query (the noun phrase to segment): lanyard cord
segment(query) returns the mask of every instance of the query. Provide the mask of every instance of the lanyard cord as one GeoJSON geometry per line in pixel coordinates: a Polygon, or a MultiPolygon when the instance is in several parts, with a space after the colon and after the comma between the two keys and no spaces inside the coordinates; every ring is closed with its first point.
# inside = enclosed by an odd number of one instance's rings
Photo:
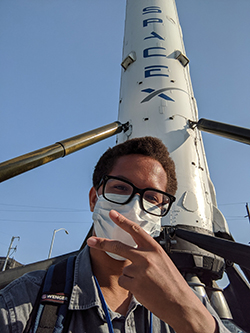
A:
{"type": "MultiPolygon", "coordinates": [[[[114,332],[110,316],[107,305],[105,300],[98,282],[95,276],[94,277],[98,291],[99,295],[102,305],[106,318],[109,330],[109,333],[114,333],[114,332]]],[[[153,316],[151,312],[150,313],[150,324],[149,333],[153,333],[153,324],[152,326],[153,320],[153,316]]]]}
{"type": "Polygon", "coordinates": [[[150,324],[149,333],[153,333],[153,315],[151,311],[150,313],[150,324]]]}
{"type": "Polygon", "coordinates": [[[102,293],[101,289],[97,280],[95,276],[94,277],[98,291],[99,295],[102,305],[106,318],[109,330],[109,333],[114,333],[114,332],[111,320],[108,309],[106,302],[102,293]]]}

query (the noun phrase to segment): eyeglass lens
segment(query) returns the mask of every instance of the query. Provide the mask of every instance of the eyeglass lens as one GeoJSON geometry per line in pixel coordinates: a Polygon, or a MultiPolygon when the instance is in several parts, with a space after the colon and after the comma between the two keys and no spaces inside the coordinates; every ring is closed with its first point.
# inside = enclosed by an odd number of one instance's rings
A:
{"type": "MultiPolygon", "coordinates": [[[[133,186],[126,182],[121,180],[111,178],[106,181],[104,188],[104,197],[108,200],[118,204],[124,204],[130,197],[133,193],[134,189],[133,186]]],[[[161,216],[165,214],[169,207],[170,203],[170,199],[167,195],[156,190],[147,190],[143,192],[142,203],[144,211],[154,215],[161,216]]]]}

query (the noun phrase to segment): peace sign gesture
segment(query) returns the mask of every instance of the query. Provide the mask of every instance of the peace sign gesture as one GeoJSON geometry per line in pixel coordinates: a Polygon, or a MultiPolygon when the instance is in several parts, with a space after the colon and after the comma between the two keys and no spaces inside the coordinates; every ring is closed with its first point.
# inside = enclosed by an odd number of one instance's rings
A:
{"type": "Polygon", "coordinates": [[[123,269],[123,273],[119,278],[119,285],[125,289],[129,290],[143,305],[158,317],[175,329],[176,332],[185,333],[213,333],[217,332],[216,322],[209,312],[196,296],[186,282],[178,270],[161,246],[136,223],[134,223],[112,209],[109,216],[116,224],[132,236],[137,245],[136,249],[118,241],[95,237],[88,238],[87,244],[91,247],[102,251],[114,253],[130,260],[131,264],[127,266],[123,269]]]}

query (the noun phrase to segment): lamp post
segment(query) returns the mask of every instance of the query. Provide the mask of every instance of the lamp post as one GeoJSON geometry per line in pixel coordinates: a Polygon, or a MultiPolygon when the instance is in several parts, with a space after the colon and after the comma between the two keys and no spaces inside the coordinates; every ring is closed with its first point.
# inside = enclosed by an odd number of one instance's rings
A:
{"type": "Polygon", "coordinates": [[[56,232],[61,231],[59,230],[64,230],[66,234],[69,234],[67,230],[65,228],[61,228],[59,229],[55,229],[53,233],[52,239],[49,252],[48,257],[49,259],[51,256],[52,250],[55,237],[56,232]]]}

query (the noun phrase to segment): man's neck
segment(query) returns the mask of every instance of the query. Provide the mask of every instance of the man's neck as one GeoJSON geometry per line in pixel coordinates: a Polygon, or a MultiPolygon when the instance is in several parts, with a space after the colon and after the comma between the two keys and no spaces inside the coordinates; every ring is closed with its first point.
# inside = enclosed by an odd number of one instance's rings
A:
{"type": "Polygon", "coordinates": [[[126,290],[119,286],[118,279],[122,274],[124,267],[130,264],[130,261],[121,261],[113,259],[104,252],[100,251],[90,248],[90,254],[93,274],[96,276],[106,302],[112,311],[118,312],[123,315],[126,315],[131,298],[130,291],[126,290]]]}

